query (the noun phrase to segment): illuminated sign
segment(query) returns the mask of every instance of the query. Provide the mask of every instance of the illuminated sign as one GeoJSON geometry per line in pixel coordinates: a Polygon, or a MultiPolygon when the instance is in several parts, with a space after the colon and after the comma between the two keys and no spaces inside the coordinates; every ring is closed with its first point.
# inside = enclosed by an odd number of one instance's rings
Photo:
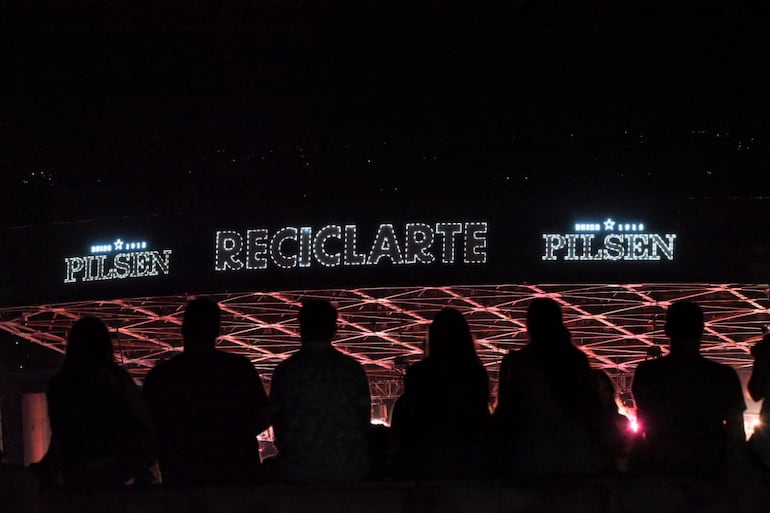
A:
{"type": "Polygon", "coordinates": [[[135,241],[125,242],[118,238],[114,242],[90,245],[90,255],[69,257],[65,258],[65,274],[64,283],[70,283],[115,280],[165,275],[169,275],[172,250],[168,249],[158,250],[148,250],[148,243],[144,241],[135,241]]]}
{"type": "Polygon", "coordinates": [[[289,226],[281,228],[271,234],[267,229],[223,230],[216,232],[215,247],[215,271],[263,270],[273,265],[286,269],[311,267],[314,262],[326,267],[376,265],[382,261],[398,264],[429,264],[438,260],[445,264],[453,264],[461,260],[465,264],[486,264],[487,232],[489,225],[485,222],[442,222],[431,224],[416,222],[404,224],[403,229],[398,229],[392,224],[380,224],[370,244],[360,245],[357,225],[327,225],[319,229],[307,226],[299,227],[289,226]]]}
{"type": "Polygon", "coordinates": [[[609,218],[602,222],[582,222],[574,224],[574,233],[559,234],[555,233],[542,234],[544,245],[543,261],[565,260],[570,261],[600,261],[604,260],[615,261],[655,261],[666,260],[670,261],[674,259],[674,246],[677,235],[670,233],[662,234],[645,232],[645,223],[621,223],[609,218]]]}

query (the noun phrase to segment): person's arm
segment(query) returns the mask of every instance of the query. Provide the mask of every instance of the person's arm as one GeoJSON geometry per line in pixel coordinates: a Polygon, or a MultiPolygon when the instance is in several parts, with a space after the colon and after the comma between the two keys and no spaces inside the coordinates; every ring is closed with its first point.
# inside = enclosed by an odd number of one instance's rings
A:
{"type": "Polygon", "coordinates": [[[766,337],[760,343],[756,350],[755,360],[753,366],[751,376],[748,383],[748,390],[751,397],[754,401],[759,401],[765,398],[766,389],[770,375],[770,350],[760,344],[770,344],[770,340],[766,337]]]}
{"type": "Polygon", "coordinates": [[[638,425],[642,435],[646,437],[646,429],[649,424],[648,420],[649,410],[648,382],[647,378],[646,365],[642,362],[637,368],[634,374],[632,384],[632,394],[636,405],[638,425]]]}
{"type": "Polygon", "coordinates": [[[142,392],[127,372],[122,368],[116,366],[115,371],[118,377],[122,382],[121,386],[124,397],[129,410],[129,414],[137,423],[138,431],[136,435],[138,438],[137,448],[143,452],[134,456],[142,463],[151,464],[155,458],[156,454],[156,442],[155,423],[144,399],[142,392]]]}
{"type": "Polygon", "coordinates": [[[156,421],[156,415],[158,407],[158,396],[156,380],[158,366],[156,366],[147,374],[142,384],[141,392],[146,406],[152,418],[156,421]]]}
{"type": "Polygon", "coordinates": [[[368,431],[371,424],[371,398],[369,385],[367,376],[362,366],[360,369],[359,383],[358,404],[360,418],[364,428],[368,431]]]}
{"type": "Polygon", "coordinates": [[[477,371],[477,375],[474,380],[474,405],[476,400],[479,404],[484,404],[486,412],[489,413],[490,393],[489,378],[484,366],[480,365],[477,371]]]}
{"type": "Polygon", "coordinates": [[[512,393],[511,388],[511,367],[510,362],[512,358],[512,353],[509,353],[504,356],[500,364],[498,376],[498,385],[496,402],[495,407],[495,414],[499,415],[505,412],[510,406],[510,402],[512,393]]]}
{"type": "Polygon", "coordinates": [[[270,394],[268,402],[274,436],[274,443],[280,452],[281,446],[281,438],[284,433],[283,413],[284,403],[283,384],[280,364],[274,371],[270,385],[270,394]]]}
{"type": "Polygon", "coordinates": [[[742,447],[745,443],[746,438],[745,434],[743,414],[746,409],[742,388],[738,377],[734,370],[728,369],[730,378],[729,379],[730,395],[731,399],[726,414],[725,423],[725,427],[728,444],[728,450],[742,447]]]}
{"type": "Polygon", "coordinates": [[[271,423],[271,419],[270,404],[261,379],[260,375],[250,362],[248,362],[249,374],[249,380],[250,396],[255,409],[254,414],[254,427],[256,435],[261,433],[269,427],[271,423]]]}

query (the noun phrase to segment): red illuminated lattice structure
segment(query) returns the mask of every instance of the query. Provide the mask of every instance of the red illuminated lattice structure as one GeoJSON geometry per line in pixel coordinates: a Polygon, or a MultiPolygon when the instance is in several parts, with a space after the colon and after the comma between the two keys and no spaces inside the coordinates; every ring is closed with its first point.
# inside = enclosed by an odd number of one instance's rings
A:
{"type": "MultiPolygon", "coordinates": [[[[707,317],[702,352],[709,357],[740,370],[751,367],[750,346],[761,338],[760,327],[770,320],[766,287],[757,285],[687,283],[665,284],[586,285],[546,284],[337,289],[273,292],[220,293],[207,295],[219,302],[223,313],[220,348],[248,356],[263,376],[269,377],[274,367],[299,347],[297,312],[302,300],[313,298],[328,299],[337,305],[340,315],[336,347],[360,360],[369,373],[375,398],[398,396],[402,372],[408,364],[420,358],[427,328],[435,312],[448,305],[464,313],[476,338],[479,354],[495,383],[499,361],[505,353],[526,343],[525,316],[530,301],[536,297],[551,297],[562,305],[566,322],[575,342],[589,357],[592,363],[616,376],[632,373],[638,363],[647,358],[651,347],[661,346],[665,355],[664,314],[669,303],[680,300],[692,300],[701,305],[707,317]]],[[[0,328],[13,335],[63,353],[66,335],[73,320],[88,315],[99,316],[114,332],[118,360],[139,379],[158,361],[168,358],[182,348],[180,328],[187,296],[167,296],[88,301],[7,308],[0,310],[0,328]]]]}

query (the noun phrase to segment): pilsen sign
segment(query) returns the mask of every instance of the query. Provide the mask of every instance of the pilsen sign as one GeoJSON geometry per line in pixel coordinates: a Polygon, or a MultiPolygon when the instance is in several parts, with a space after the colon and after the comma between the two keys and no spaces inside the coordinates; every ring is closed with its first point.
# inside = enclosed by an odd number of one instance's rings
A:
{"type": "Polygon", "coordinates": [[[148,250],[148,245],[146,241],[139,241],[125,242],[118,238],[112,243],[91,245],[89,255],[69,257],[65,258],[65,284],[96,281],[117,280],[164,275],[168,275],[170,271],[170,261],[172,253],[171,249],[155,250],[148,250]]]}
{"type": "Polygon", "coordinates": [[[398,228],[392,224],[379,224],[372,241],[359,242],[358,226],[351,224],[344,225],[330,224],[317,229],[307,226],[298,227],[290,226],[280,228],[271,234],[268,229],[260,228],[241,230],[221,230],[216,232],[215,245],[215,271],[265,270],[272,265],[282,268],[307,268],[316,263],[326,267],[376,265],[382,261],[394,264],[429,264],[438,260],[446,265],[461,262],[468,264],[482,264],[487,262],[487,222],[442,222],[430,224],[415,221],[398,228]]]}
{"type": "Polygon", "coordinates": [[[621,223],[609,218],[600,223],[575,223],[574,228],[575,233],[560,234],[556,233],[548,233],[542,234],[544,245],[543,261],[554,261],[562,259],[569,261],[595,261],[599,260],[620,261],[655,261],[666,260],[670,261],[674,259],[674,246],[677,235],[670,233],[662,234],[646,232],[644,223],[621,223]],[[604,231],[604,236],[599,235],[604,231]]]}

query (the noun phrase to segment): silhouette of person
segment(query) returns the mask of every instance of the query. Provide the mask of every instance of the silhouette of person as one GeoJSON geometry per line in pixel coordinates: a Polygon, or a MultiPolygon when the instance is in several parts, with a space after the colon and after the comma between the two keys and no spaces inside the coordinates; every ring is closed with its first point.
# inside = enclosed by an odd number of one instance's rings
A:
{"type": "Polygon", "coordinates": [[[493,469],[490,447],[491,419],[489,408],[489,382],[487,372],[476,353],[474,341],[466,320],[458,310],[444,307],[435,317],[429,328],[427,352],[423,360],[409,367],[405,375],[403,395],[399,399],[392,415],[392,428],[398,442],[399,452],[399,472],[402,477],[421,479],[471,478],[489,476],[493,469]]]}
{"type": "Polygon", "coordinates": [[[331,341],[336,333],[337,311],[328,301],[313,300],[303,304],[298,316],[302,344],[300,350],[276,367],[272,378],[270,402],[272,410],[275,441],[279,452],[276,461],[276,469],[279,477],[294,482],[341,482],[362,480],[366,477],[370,467],[368,440],[370,424],[370,395],[367,377],[362,366],[352,358],[341,353],[332,346],[331,341]]]}
{"type": "Polygon", "coordinates": [[[770,468],[770,402],[768,398],[770,391],[770,336],[766,332],[762,340],[753,346],[751,350],[754,361],[751,375],[748,384],[748,391],[753,401],[763,401],[760,410],[760,422],[752,434],[749,445],[754,456],[765,468],[770,468]]]}
{"type": "Polygon", "coordinates": [[[734,369],[702,357],[699,349],[704,326],[704,315],[699,306],[693,302],[681,301],[673,304],[667,309],[665,331],[670,340],[670,353],[662,358],[641,363],[636,370],[632,388],[638,410],[638,417],[644,440],[639,445],[639,452],[634,458],[638,470],[675,474],[717,475],[725,466],[727,459],[740,452],[745,443],[742,413],[746,409],[740,382],[734,369]]]}
{"type": "Polygon", "coordinates": [[[615,469],[612,455],[607,452],[604,437],[607,431],[603,405],[587,357],[572,344],[569,332],[563,323],[562,314],[559,304],[549,298],[536,298],[530,304],[527,317],[529,343],[521,349],[509,352],[501,362],[497,405],[495,416],[501,444],[502,470],[504,474],[516,476],[541,476],[596,473],[615,469]]]}
{"type": "Polygon", "coordinates": [[[47,395],[52,438],[47,459],[55,461],[60,466],[62,483],[65,487],[82,488],[118,487],[134,479],[147,477],[155,458],[151,421],[142,400],[141,392],[127,372],[113,361],[113,347],[108,328],[96,317],[85,317],[75,322],[70,331],[63,365],[50,381],[47,395]]]}
{"type": "Polygon", "coordinates": [[[156,425],[159,445],[158,460],[164,484],[172,486],[249,483],[258,479],[259,461],[257,435],[270,426],[268,399],[259,374],[247,358],[215,349],[215,344],[220,328],[220,309],[216,303],[206,298],[198,298],[189,302],[184,315],[182,327],[184,351],[166,362],[159,364],[148,373],[144,383],[144,395],[156,425]]]}

